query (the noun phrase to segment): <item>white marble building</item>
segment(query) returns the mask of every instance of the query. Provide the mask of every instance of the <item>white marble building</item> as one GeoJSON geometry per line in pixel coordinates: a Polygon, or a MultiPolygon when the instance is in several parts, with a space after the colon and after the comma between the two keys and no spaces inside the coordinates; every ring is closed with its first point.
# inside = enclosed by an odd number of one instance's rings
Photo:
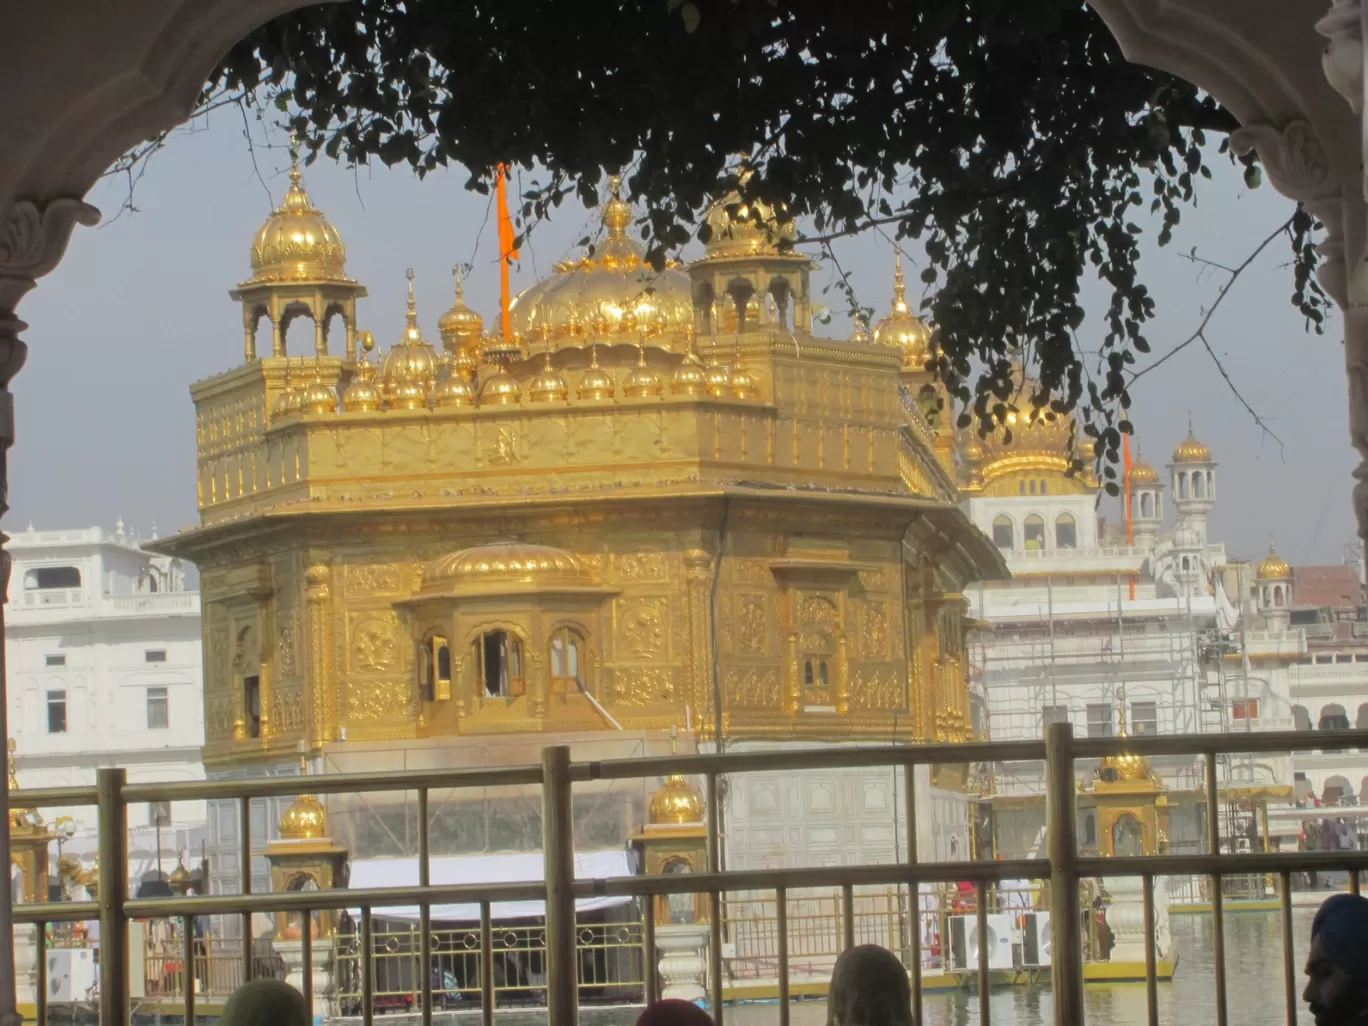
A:
{"type": "MultiPolygon", "coordinates": [[[[203,723],[199,592],[188,589],[180,562],[145,552],[120,521],[113,531],[98,527],[56,531],[26,530],[15,534],[8,546],[13,558],[5,626],[9,724],[20,787],[56,787],[92,784],[97,768],[125,767],[130,782],[202,779],[203,723]]],[[[205,813],[203,801],[156,808],[147,804],[129,809],[130,867],[135,878],[156,866],[158,834],[164,871],[175,867],[178,847],[191,847],[187,860],[197,856],[205,813]]],[[[64,854],[89,854],[95,850],[96,810],[89,807],[42,811],[51,825],[70,815],[64,854]]]]}

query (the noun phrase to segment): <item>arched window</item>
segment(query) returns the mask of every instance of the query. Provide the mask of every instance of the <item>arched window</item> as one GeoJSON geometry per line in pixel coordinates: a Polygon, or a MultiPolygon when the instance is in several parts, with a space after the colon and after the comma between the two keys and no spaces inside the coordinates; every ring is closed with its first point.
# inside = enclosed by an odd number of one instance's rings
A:
{"type": "Polygon", "coordinates": [[[1039,492],[1042,496],[1048,493],[1047,481],[1041,480],[1039,487],[1039,492]]]}
{"type": "Polygon", "coordinates": [[[1189,557],[1185,556],[1181,558],[1181,567],[1184,572],[1190,571],[1191,565],[1189,557]]]}
{"type": "Polygon", "coordinates": [[[1070,513],[1060,513],[1055,522],[1056,547],[1062,549],[1073,549],[1077,547],[1077,529],[1075,520],[1070,513]]]}
{"type": "Polygon", "coordinates": [[[810,628],[802,632],[800,639],[803,682],[807,704],[814,705],[829,705],[832,699],[831,687],[833,682],[835,646],[830,634],[820,629],[810,628]]]}
{"type": "Polygon", "coordinates": [[[424,640],[419,656],[420,678],[419,676],[421,699],[427,702],[450,699],[452,674],[450,648],[446,638],[436,633],[430,633],[424,640]]]}
{"type": "Polygon", "coordinates": [[[1192,479],[1193,494],[1195,498],[1201,499],[1205,497],[1205,474],[1198,472],[1193,474],[1192,479]]]}
{"type": "Polygon", "coordinates": [[[1026,494],[1026,482],[1022,480],[1018,482],[1019,486],[1019,494],[1024,495],[1026,494]]]}
{"type": "Polygon", "coordinates": [[[1037,493],[1037,483],[1035,480],[1031,480],[1029,484],[1029,494],[1034,495],[1037,493]]]}
{"type": "Polygon", "coordinates": [[[1318,730],[1339,730],[1350,729],[1350,724],[1344,707],[1334,702],[1323,707],[1320,711],[1318,730]]]}
{"type": "Polygon", "coordinates": [[[1144,518],[1151,518],[1153,515],[1153,498],[1150,493],[1146,492],[1141,494],[1140,499],[1140,515],[1144,518]]]}
{"type": "Polygon", "coordinates": [[[1298,731],[1309,731],[1313,729],[1308,711],[1304,706],[1298,705],[1293,705],[1292,709],[1294,724],[1294,729],[1298,731]]]}
{"type": "Polygon", "coordinates": [[[1027,550],[1039,550],[1045,548],[1045,525],[1042,517],[1033,513],[1025,519],[1023,532],[1024,546],[1027,550]]]}
{"type": "Polygon", "coordinates": [[[992,538],[995,545],[1002,550],[1010,550],[1014,548],[1014,530],[1012,520],[1005,515],[1000,515],[992,522],[992,538]]]}
{"type": "Polygon", "coordinates": [[[481,687],[486,697],[514,698],[523,696],[526,692],[523,664],[522,641],[515,635],[505,630],[493,630],[485,633],[474,641],[472,647],[472,659],[477,685],[481,687]]]}
{"type": "Polygon", "coordinates": [[[1326,780],[1322,794],[1322,803],[1326,805],[1353,805],[1355,796],[1352,786],[1347,778],[1339,774],[1331,776],[1326,780]]]}
{"type": "Polygon", "coordinates": [[[554,694],[568,694],[579,690],[583,685],[581,654],[583,641],[578,632],[564,626],[553,633],[549,648],[551,687],[554,694]]]}
{"type": "Polygon", "coordinates": [[[1210,498],[1214,498],[1214,474],[1210,471],[1206,471],[1205,475],[1207,486],[1207,496],[1210,498]]]}
{"type": "Polygon", "coordinates": [[[1186,472],[1179,472],[1177,475],[1177,492],[1179,497],[1184,499],[1188,498],[1188,481],[1186,472]]]}
{"type": "Polygon", "coordinates": [[[1263,588],[1263,604],[1267,606],[1271,605],[1271,593],[1269,588],[1265,585],[1263,588]]]}
{"type": "Polygon", "coordinates": [[[1283,587],[1280,585],[1275,585],[1273,589],[1273,604],[1277,607],[1282,607],[1284,604],[1284,600],[1283,587]]]}

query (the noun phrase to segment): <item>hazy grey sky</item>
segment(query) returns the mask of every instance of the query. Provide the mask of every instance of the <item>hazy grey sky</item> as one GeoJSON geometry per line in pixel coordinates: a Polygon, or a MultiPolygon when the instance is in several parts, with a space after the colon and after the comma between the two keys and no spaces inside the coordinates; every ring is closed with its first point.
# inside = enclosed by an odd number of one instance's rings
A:
{"type": "MultiPolygon", "coordinates": [[[[188,384],[239,364],[242,354],[241,316],[226,292],[247,276],[250,238],[285,191],[286,149],[256,149],[257,173],[235,111],[201,131],[180,134],[152,160],[134,195],[138,212],[115,217],[128,194],[127,181],[109,179],[89,197],[106,214],[104,226],[76,231],[64,262],[22,304],[30,359],[15,383],[19,438],[12,459],[10,531],[113,523],[117,516],[144,535],[155,519],[163,535],[195,522],[195,429],[188,384]]],[[[1338,318],[1322,336],[1308,335],[1288,300],[1292,290],[1287,246],[1274,242],[1236,284],[1206,333],[1240,389],[1282,438],[1284,448],[1265,438],[1238,404],[1198,344],[1140,382],[1132,414],[1145,458],[1160,468],[1186,431],[1187,414],[1220,465],[1212,533],[1238,557],[1260,557],[1271,534],[1291,562],[1339,562],[1354,532],[1350,493],[1354,455],[1348,442],[1345,384],[1338,318]]],[[[451,265],[474,259],[466,299],[490,321],[497,314],[496,230],[485,198],[462,189],[463,169],[418,180],[406,168],[349,170],[324,160],[305,171],[307,188],[344,236],[350,273],[370,289],[358,318],[383,351],[398,338],[403,322],[405,267],[414,267],[421,323],[435,341],[437,316],[451,303],[451,265]]],[[[1162,311],[1148,332],[1158,355],[1189,335],[1224,279],[1181,258],[1194,244],[1209,260],[1236,265],[1292,210],[1269,186],[1249,193],[1223,158],[1214,158],[1215,181],[1203,183],[1199,207],[1187,211],[1173,246],[1146,253],[1147,282],[1162,311]]],[[[515,274],[514,289],[544,276],[584,232],[592,214],[573,203],[536,231],[515,274]]],[[[837,255],[856,278],[862,301],[883,313],[891,296],[892,252],[886,239],[873,234],[841,245],[837,255]]],[[[1091,315],[1079,333],[1090,346],[1102,333],[1101,319],[1091,315]]],[[[827,331],[844,336],[849,324],[839,315],[827,331]]],[[[1116,517],[1116,500],[1103,499],[1104,515],[1116,517]]],[[[816,274],[814,289],[831,281],[825,270],[816,274]]],[[[1098,310],[1104,293],[1090,285],[1098,310]]],[[[833,289],[826,301],[841,309],[833,289]]]]}

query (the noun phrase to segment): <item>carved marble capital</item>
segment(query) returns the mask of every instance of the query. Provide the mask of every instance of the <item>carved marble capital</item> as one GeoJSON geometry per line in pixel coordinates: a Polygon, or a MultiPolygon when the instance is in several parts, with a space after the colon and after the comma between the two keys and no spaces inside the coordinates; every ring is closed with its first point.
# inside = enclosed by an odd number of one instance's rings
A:
{"type": "Polygon", "coordinates": [[[65,252],[75,225],[93,226],[100,221],[100,212],[93,206],[79,199],[60,197],[42,204],[26,199],[16,201],[0,213],[0,316],[14,312],[19,301],[34,285],[37,279],[55,268],[65,252]]]}
{"type": "Polygon", "coordinates": [[[1329,43],[1322,54],[1322,67],[1326,78],[1332,87],[1344,97],[1356,114],[1362,111],[1364,94],[1362,14],[1360,0],[1334,0],[1330,11],[1315,23],[1316,32],[1328,39],[1329,43]]]}

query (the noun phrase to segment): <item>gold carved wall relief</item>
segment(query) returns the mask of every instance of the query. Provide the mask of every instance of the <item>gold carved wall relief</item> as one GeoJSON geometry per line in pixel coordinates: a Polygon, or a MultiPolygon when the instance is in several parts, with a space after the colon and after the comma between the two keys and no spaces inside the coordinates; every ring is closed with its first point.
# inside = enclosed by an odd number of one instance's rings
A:
{"type": "Polygon", "coordinates": [[[619,577],[625,580],[644,582],[664,582],[667,578],[667,563],[664,553],[657,551],[643,550],[621,555],[616,558],[616,570],[619,577]]]}
{"type": "Polygon", "coordinates": [[[347,641],[348,667],[351,671],[361,673],[401,673],[404,667],[404,654],[408,646],[397,617],[394,613],[376,612],[350,613],[347,622],[347,641]]]}
{"type": "Polygon", "coordinates": [[[765,708],[776,708],[780,705],[781,693],[780,673],[777,667],[763,666],[764,667],[732,668],[726,672],[724,685],[727,703],[734,707],[765,708]]]}
{"type": "Polygon", "coordinates": [[[631,600],[626,604],[618,620],[615,639],[619,651],[630,658],[640,660],[652,660],[668,655],[669,647],[668,629],[669,621],[668,600],[662,596],[631,600]]]}
{"type": "Polygon", "coordinates": [[[867,601],[860,603],[859,609],[860,633],[860,658],[873,662],[887,661],[889,657],[889,626],[886,602],[880,601],[867,601]]]}
{"type": "Polygon", "coordinates": [[[364,595],[398,593],[402,588],[401,576],[398,568],[392,564],[366,564],[348,567],[346,575],[346,592],[350,595],[364,595]]]}
{"type": "Polygon", "coordinates": [[[276,733],[288,734],[302,732],[304,728],[304,715],[303,690],[299,684],[277,687],[273,700],[273,726],[276,733]]]}
{"type": "Polygon", "coordinates": [[[364,727],[368,725],[399,724],[411,724],[415,722],[417,710],[415,688],[405,677],[400,676],[387,679],[372,679],[352,680],[348,687],[348,725],[364,727]]]}
{"type": "Polygon", "coordinates": [[[676,703],[677,691],[673,669],[630,668],[613,670],[612,698],[615,705],[630,708],[641,708],[676,703]]]}
{"type": "Polygon", "coordinates": [[[768,639],[771,632],[765,596],[743,594],[738,597],[736,605],[736,628],[737,650],[740,654],[750,656],[764,656],[768,650],[768,639]]]}
{"type": "Polygon", "coordinates": [[[736,559],[728,561],[732,582],[738,584],[758,585],[773,584],[773,576],[766,561],[759,559],[736,559]]]}
{"type": "Polygon", "coordinates": [[[849,690],[849,705],[852,710],[863,711],[889,711],[903,709],[906,703],[902,681],[892,669],[878,669],[860,668],[855,671],[849,690]]]}

